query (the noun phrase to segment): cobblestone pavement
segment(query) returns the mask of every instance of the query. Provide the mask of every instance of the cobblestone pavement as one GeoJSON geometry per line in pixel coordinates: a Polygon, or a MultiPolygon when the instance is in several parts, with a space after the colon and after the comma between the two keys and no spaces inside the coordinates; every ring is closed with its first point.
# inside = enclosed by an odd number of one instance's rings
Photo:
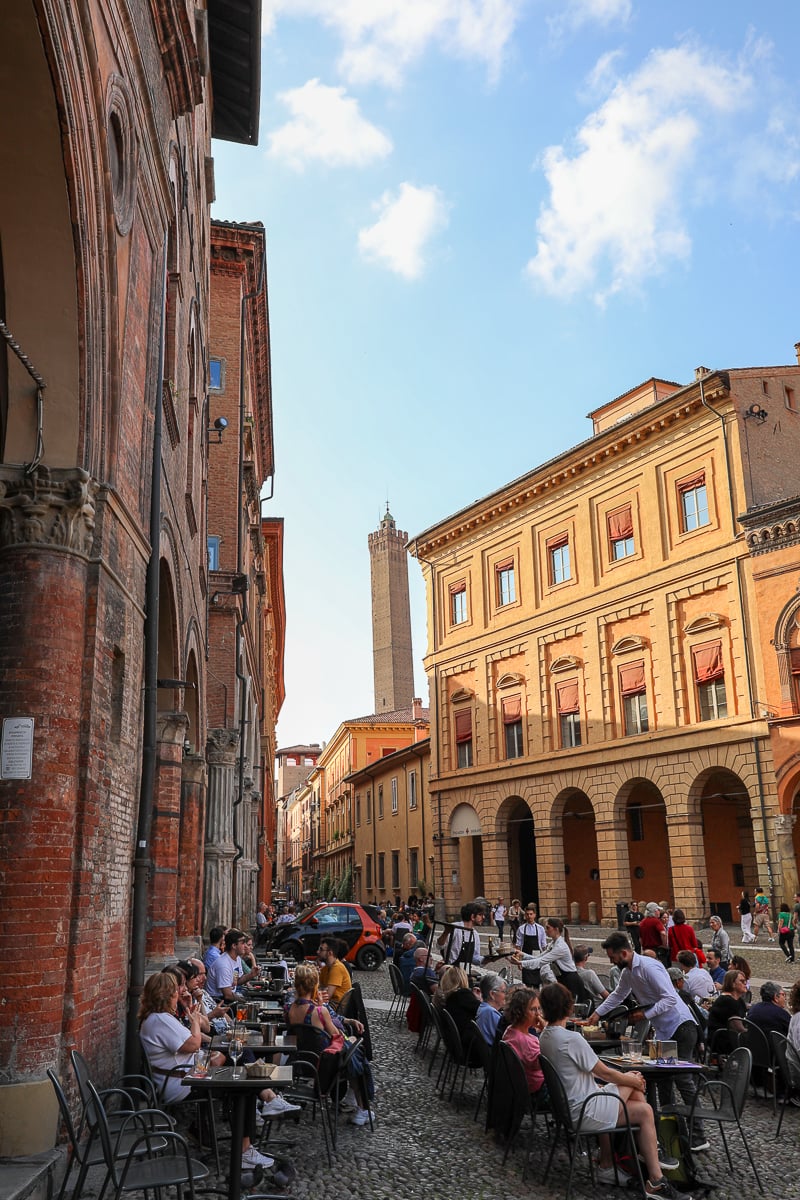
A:
{"type": "MultiPolygon", "coordinates": [[[[376,1117],[374,1132],[340,1123],[338,1153],[332,1172],[328,1167],[319,1126],[305,1117],[298,1123],[288,1121],[278,1135],[296,1143],[292,1155],[298,1174],[286,1193],[298,1200],[413,1200],[435,1194],[446,1200],[501,1200],[520,1195],[540,1200],[563,1196],[566,1185],[565,1158],[558,1159],[547,1185],[542,1186],[544,1134],[540,1137],[525,1184],[521,1182],[521,1155],[512,1152],[503,1168],[501,1151],[483,1128],[484,1110],[476,1124],[472,1119],[479,1086],[477,1074],[468,1084],[469,1099],[460,1109],[440,1097],[435,1088],[436,1067],[429,1078],[426,1064],[413,1053],[417,1037],[408,1032],[404,1022],[386,1020],[392,992],[386,965],[373,974],[356,973],[366,997],[375,1055],[376,1117]]],[[[800,1108],[788,1107],[778,1148],[774,1135],[776,1124],[769,1101],[750,1099],[745,1110],[744,1124],[768,1199],[793,1200],[800,1197],[800,1108]]],[[[716,1185],[712,1195],[717,1200],[740,1200],[744,1191],[750,1197],[759,1195],[736,1130],[728,1134],[735,1171],[729,1171],[719,1133],[707,1126],[713,1150],[696,1156],[699,1175],[716,1185]]],[[[579,1200],[614,1191],[604,1186],[592,1191],[586,1166],[579,1167],[572,1193],[579,1200]]],[[[102,1178],[94,1171],[91,1191],[96,1197],[102,1178]]],[[[270,1190],[266,1178],[261,1189],[270,1190]]]]}

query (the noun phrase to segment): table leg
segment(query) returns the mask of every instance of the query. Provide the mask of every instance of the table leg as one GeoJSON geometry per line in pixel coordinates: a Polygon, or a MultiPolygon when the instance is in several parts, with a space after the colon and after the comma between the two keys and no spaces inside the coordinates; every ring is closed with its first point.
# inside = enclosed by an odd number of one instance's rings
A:
{"type": "Polygon", "coordinates": [[[244,1135],[245,1107],[250,1097],[244,1090],[231,1094],[231,1151],[228,1187],[228,1200],[241,1200],[242,1148],[242,1143],[244,1135]]]}

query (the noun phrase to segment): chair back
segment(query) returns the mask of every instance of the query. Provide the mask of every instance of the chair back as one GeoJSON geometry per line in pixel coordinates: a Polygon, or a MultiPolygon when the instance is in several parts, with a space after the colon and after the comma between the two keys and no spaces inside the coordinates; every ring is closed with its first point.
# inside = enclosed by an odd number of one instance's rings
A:
{"type": "MultiPolygon", "coordinates": [[[[753,1059],[751,1051],[746,1045],[740,1045],[728,1056],[721,1074],[721,1079],[730,1089],[730,1099],[737,1117],[741,1117],[747,1098],[753,1064],[753,1059]]],[[[725,1105],[726,1097],[723,1097],[721,1108],[725,1105]]]]}
{"type": "Polygon", "coordinates": [[[398,967],[393,963],[388,963],[388,970],[390,981],[392,986],[393,994],[396,997],[403,994],[403,982],[401,973],[398,967]]]}
{"type": "Polygon", "coordinates": [[[89,1085],[91,1081],[90,1073],[88,1065],[85,1059],[81,1053],[74,1049],[70,1052],[70,1059],[76,1079],[79,1094],[85,1114],[90,1098],[89,1085]]]}
{"type": "Polygon", "coordinates": [[[497,1087],[498,1095],[505,1091],[509,1109],[504,1113],[498,1111],[500,1106],[496,1105],[495,1112],[495,1120],[498,1127],[504,1115],[507,1123],[505,1128],[499,1128],[499,1132],[508,1139],[514,1139],[520,1128],[525,1115],[531,1111],[531,1099],[523,1064],[510,1044],[501,1040],[498,1045],[498,1064],[499,1078],[507,1085],[505,1089],[497,1087]]]}
{"type": "Polygon", "coordinates": [[[540,1053],[539,1062],[543,1072],[548,1094],[551,1111],[556,1124],[563,1127],[570,1134],[574,1133],[574,1124],[564,1085],[554,1065],[544,1054],[540,1053]]]}
{"type": "Polygon", "coordinates": [[[47,1068],[47,1075],[53,1086],[56,1096],[60,1114],[67,1136],[71,1153],[76,1158],[80,1159],[79,1143],[66,1096],[59,1080],[51,1068],[47,1068]]]}
{"type": "Polygon", "coordinates": [[[451,1014],[444,1007],[439,1013],[442,1039],[447,1050],[451,1057],[456,1063],[463,1064],[466,1052],[457,1026],[451,1014]]]}
{"type": "Polygon", "coordinates": [[[746,1018],[744,1022],[745,1028],[739,1035],[738,1044],[748,1048],[752,1055],[752,1063],[753,1067],[772,1069],[772,1055],[769,1042],[766,1035],[762,1029],[746,1018]]]}
{"type": "Polygon", "coordinates": [[[470,1045],[473,1055],[477,1060],[484,1072],[488,1081],[488,1079],[493,1067],[491,1049],[476,1022],[472,1021],[469,1026],[472,1038],[470,1045]]]}
{"type": "Polygon", "coordinates": [[[774,1060],[778,1066],[784,1086],[788,1090],[795,1086],[794,1073],[791,1068],[787,1053],[788,1041],[787,1037],[778,1031],[772,1030],[770,1034],[770,1042],[774,1060]]]}

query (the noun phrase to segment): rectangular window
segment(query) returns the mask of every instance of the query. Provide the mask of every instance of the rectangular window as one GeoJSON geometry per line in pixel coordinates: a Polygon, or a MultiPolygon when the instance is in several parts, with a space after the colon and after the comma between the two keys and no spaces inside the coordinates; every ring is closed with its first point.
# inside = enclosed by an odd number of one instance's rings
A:
{"type": "Polygon", "coordinates": [[[459,769],[472,766],[472,713],[470,709],[462,709],[455,712],[455,735],[457,754],[457,765],[459,769]]]}
{"type": "Polygon", "coordinates": [[[417,807],[417,776],[416,771],[410,771],[408,778],[409,808],[414,809],[417,807]]]}
{"type": "Polygon", "coordinates": [[[581,735],[578,680],[574,679],[558,684],[556,690],[560,730],[560,743],[562,748],[570,748],[582,745],[581,735]]]}
{"type": "Polygon", "coordinates": [[[410,849],[409,854],[409,887],[412,889],[416,887],[419,881],[418,864],[418,849],[410,849]]]}
{"type": "Polygon", "coordinates": [[[379,784],[378,791],[378,819],[383,819],[384,815],[383,794],[383,786],[379,784]]]}
{"type": "Polygon", "coordinates": [[[217,358],[210,358],[209,363],[209,391],[222,391],[224,387],[224,376],[222,359],[217,358]]]}
{"type": "Polygon", "coordinates": [[[745,888],[745,877],[743,864],[739,863],[734,863],[732,866],[732,881],[734,886],[740,888],[745,888]]]}
{"type": "Polygon", "coordinates": [[[680,500],[682,527],[684,532],[690,532],[710,523],[707,492],[705,480],[705,472],[700,471],[690,478],[678,482],[677,487],[680,500]]]}
{"type": "Polygon", "coordinates": [[[356,793],[355,803],[356,825],[359,826],[361,825],[361,797],[360,793],[356,793]]]}
{"type": "Polygon", "coordinates": [[[516,599],[514,561],[512,559],[498,564],[495,569],[497,606],[501,607],[514,603],[516,599]]]}
{"type": "Polygon", "coordinates": [[[629,829],[629,834],[631,842],[644,841],[644,830],[643,823],[642,808],[640,804],[632,804],[628,807],[629,829]]]}
{"type": "Polygon", "coordinates": [[[728,716],[721,641],[714,641],[697,646],[692,649],[694,673],[697,690],[700,721],[705,721],[721,719],[728,716]]]}
{"type": "Polygon", "coordinates": [[[373,860],[371,854],[366,854],[366,890],[371,892],[373,884],[372,880],[373,872],[373,860]]]}
{"type": "Polygon", "coordinates": [[[398,812],[398,781],[396,776],[391,779],[391,810],[394,815],[398,812]]]}
{"type": "Polygon", "coordinates": [[[219,565],[220,537],[209,535],[207,538],[208,565],[209,571],[219,571],[219,565]]]}
{"type": "Polygon", "coordinates": [[[384,853],[378,853],[378,859],[377,886],[379,891],[385,891],[385,857],[384,853]]]}
{"type": "Polygon", "coordinates": [[[366,819],[368,824],[372,823],[372,795],[371,790],[367,790],[366,797],[366,819]]]}
{"type": "Polygon", "coordinates": [[[451,625],[457,625],[466,622],[467,618],[467,606],[466,583],[462,581],[459,584],[451,585],[450,590],[450,605],[451,625]]]}
{"type": "Polygon", "coordinates": [[[571,579],[571,567],[568,534],[564,533],[554,538],[549,539],[546,544],[550,585],[557,585],[571,579]]]}
{"type": "Polygon", "coordinates": [[[796,396],[794,388],[784,385],[785,402],[786,408],[794,412],[798,411],[796,396]]]}
{"type": "Polygon", "coordinates": [[[399,859],[399,851],[393,850],[391,853],[391,873],[392,881],[391,886],[393,890],[399,889],[400,882],[399,859]]]}
{"type": "Polygon", "coordinates": [[[792,648],[790,651],[790,665],[792,684],[792,695],[795,713],[800,712],[800,648],[792,648]]]}
{"type": "Polygon", "coordinates": [[[607,519],[609,540],[612,560],[617,561],[632,556],[635,552],[634,535],[631,506],[627,505],[608,514],[607,519]]]}
{"type": "Polygon", "coordinates": [[[622,697],[624,732],[626,736],[634,736],[648,731],[649,726],[644,668],[644,661],[639,661],[619,669],[620,692],[622,697]]]}
{"type": "Polygon", "coordinates": [[[506,758],[511,759],[522,757],[523,753],[523,742],[521,708],[521,696],[505,698],[502,702],[502,715],[504,730],[505,752],[506,758]]]}

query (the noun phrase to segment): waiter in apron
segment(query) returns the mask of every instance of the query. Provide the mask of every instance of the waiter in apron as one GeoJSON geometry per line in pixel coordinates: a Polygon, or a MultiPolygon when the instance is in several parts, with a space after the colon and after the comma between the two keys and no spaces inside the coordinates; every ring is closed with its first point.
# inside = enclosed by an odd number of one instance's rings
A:
{"type": "MultiPolygon", "coordinates": [[[[542,952],[546,949],[547,940],[544,927],[537,922],[537,910],[535,904],[527,903],[525,910],[525,922],[519,926],[516,936],[515,943],[525,956],[535,955],[542,952]]],[[[525,986],[538,988],[541,983],[540,972],[538,968],[522,968],[522,979],[525,986]]]]}

